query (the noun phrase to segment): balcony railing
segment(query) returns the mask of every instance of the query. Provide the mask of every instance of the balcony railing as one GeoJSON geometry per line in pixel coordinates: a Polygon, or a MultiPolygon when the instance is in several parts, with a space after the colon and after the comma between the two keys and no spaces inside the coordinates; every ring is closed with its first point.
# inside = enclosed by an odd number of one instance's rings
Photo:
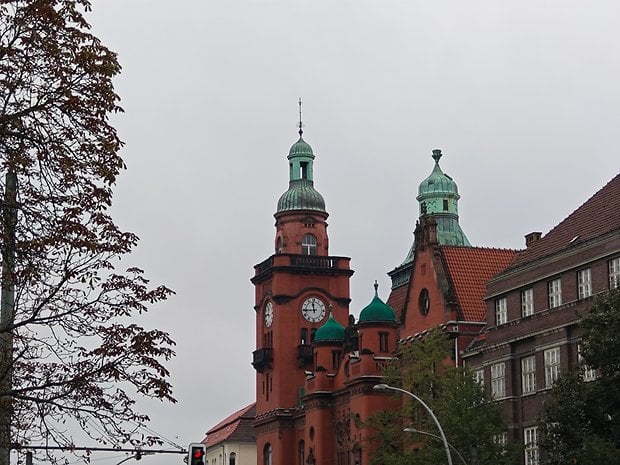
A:
{"type": "Polygon", "coordinates": [[[266,368],[270,367],[273,360],[273,348],[262,348],[254,351],[252,364],[255,369],[259,372],[263,372],[266,368]]]}

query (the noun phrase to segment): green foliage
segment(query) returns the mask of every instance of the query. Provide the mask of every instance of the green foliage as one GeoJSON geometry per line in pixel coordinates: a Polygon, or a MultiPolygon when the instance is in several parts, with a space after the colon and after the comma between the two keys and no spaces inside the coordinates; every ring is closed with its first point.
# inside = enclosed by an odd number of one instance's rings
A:
{"type": "MultiPolygon", "coordinates": [[[[402,348],[398,362],[387,368],[385,374],[385,382],[413,393],[422,399],[435,414],[451,446],[451,453],[454,465],[458,463],[500,465],[514,463],[516,451],[512,446],[505,447],[496,443],[497,436],[506,431],[498,405],[485,397],[484,391],[467,369],[455,367],[451,357],[453,343],[441,330],[437,329],[428,333],[423,339],[415,341],[402,348]]],[[[397,412],[382,412],[370,421],[376,432],[372,439],[378,447],[373,457],[373,464],[380,465],[430,464],[446,463],[446,454],[440,433],[434,421],[420,404],[407,396],[403,396],[403,408],[397,412]],[[403,432],[404,427],[412,427],[421,432],[403,432]]]]}
{"type": "Polygon", "coordinates": [[[144,423],[149,418],[135,409],[135,394],[173,401],[169,374],[163,363],[173,356],[173,341],[165,331],[139,327],[136,317],[172,293],[165,286],[151,287],[140,269],[117,270],[121,259],[137,245],[137,235],[119,229],[108,212],[112,202],[112,187],[125,165],[119,154],[122,143],[109,122],[110,115],[121,111],[112,81],[121,70],[115,53],[106,48],[91,32],[84,15],[90,8],[89,0],[24,0],[0,2],[0,189],[5,190],[5,173],[17,176],[17,224],[7,221],[11,209],[3,207],[2,236],[3,287],[15,287],[14,312],[7,312],[0,328],[1,339],[14,349],[0,371],[0,394],[3,398],[2,412],[12,411],[11,442],[19,444],[37,443],[72,445],[71,430],[80,430],[99,441],[117,444],[136,439],[135,423],[144,423]]]}
{"type": "Polygon", "coordinates": [[[585,364],[599,371],[599,377],[591,381],[584,381],[580,372],[563,375],[556,383],[552,392],[552,401],[545,409],[541,434],[541,445],[545,452],[546,463],[550,465],[559,465],[569,463],[579,465],[602,464],[620,464],[620,289],[610,291],[596,300],[590,312],[582,321],[583,330],[582,351],[585,364]]]}

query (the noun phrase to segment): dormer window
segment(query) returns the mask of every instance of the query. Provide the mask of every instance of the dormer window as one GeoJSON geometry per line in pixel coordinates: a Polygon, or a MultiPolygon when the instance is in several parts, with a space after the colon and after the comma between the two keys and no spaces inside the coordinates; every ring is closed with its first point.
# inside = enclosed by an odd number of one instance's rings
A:
{"type": "Polygon", "coordinates": [[[301,245],[302,249],[302,255],[317,255],[317,240],[315,236],[311,234],[304,234],[301,245]]]}

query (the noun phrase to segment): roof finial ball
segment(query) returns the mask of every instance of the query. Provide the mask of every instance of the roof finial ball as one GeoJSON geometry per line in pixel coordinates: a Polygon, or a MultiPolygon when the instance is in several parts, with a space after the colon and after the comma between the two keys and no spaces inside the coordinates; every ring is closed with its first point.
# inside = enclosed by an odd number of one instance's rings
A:
{"type": "Polygon", "coordinates": [[[432,157],[438,165],[440,159],[442,156],[441,150],[439,149],[434,149],[432,152],[432,157]]]}
{"type": "Polygon", "coordinates": [[[378,288],[379,286],[377,280],[375,280],[374,287],[375,292],[375,296],[378,296],[378,288]]]}

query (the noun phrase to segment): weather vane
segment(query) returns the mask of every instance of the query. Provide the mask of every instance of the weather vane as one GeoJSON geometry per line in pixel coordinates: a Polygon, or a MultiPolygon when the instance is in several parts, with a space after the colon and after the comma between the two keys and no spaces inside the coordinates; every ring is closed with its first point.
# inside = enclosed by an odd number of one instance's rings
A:
{"type": "Polygon", "coordinates": [[[299,100],[298,105],[299,103],[299,124],[298,122],[299,132],[298,130],[300,137],[301,137],[303,133],[302,112],[302,100],[300,96],[299,100]]]}

